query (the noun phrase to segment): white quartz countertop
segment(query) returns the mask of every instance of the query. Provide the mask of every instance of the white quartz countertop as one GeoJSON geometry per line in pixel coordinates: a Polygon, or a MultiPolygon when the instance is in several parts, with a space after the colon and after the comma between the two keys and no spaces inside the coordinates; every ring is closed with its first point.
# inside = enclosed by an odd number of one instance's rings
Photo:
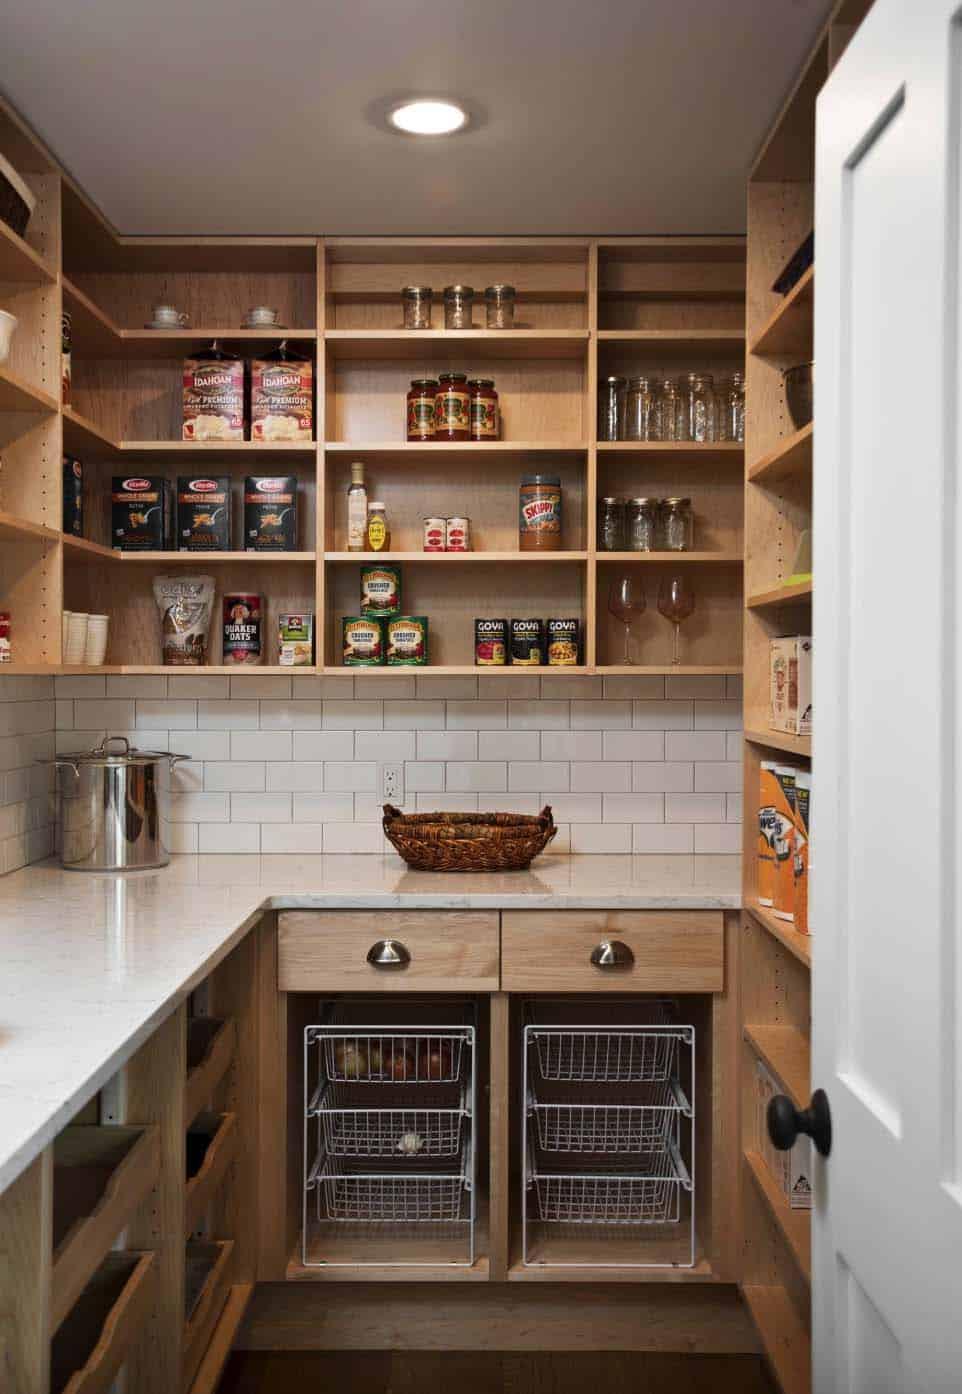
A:
{"type": "Polygon", "coordinates": [[[71,873],[47,861],[0,879],[0,1191],[11,1183],[168,1015],[232,948],[265,910],[291,908],[717,909],[739,907],[738,858],[614,856],[543,857],[527,872],[454,875],[413,872],[394,856],[179,856],[161,871],[122,875],[71,873]]]}

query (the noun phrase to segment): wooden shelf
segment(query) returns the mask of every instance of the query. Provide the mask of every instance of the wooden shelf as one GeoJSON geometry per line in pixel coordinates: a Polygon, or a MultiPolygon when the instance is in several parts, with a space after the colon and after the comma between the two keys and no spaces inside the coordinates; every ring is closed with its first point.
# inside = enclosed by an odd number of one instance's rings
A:
{"type": "Polygon", "coordinates": [[[324,553],[324,560],[331,563],[356,563],[369,564],[379,562],[446,564],[489,563],[507,564],[514,563],[575,563],[587,561],[588,555],[586,551],[529,552],[509,551],[428,552],[420,551],[400,551],[369,553],[329,551],[324,553]]]}
{"type": "Polygon", "coordinates": [[[189,1387],[189,1394],[215,1394],[220,1386],[220,1379],[253,1294],[254,1288],[253,1282],[230,1285],[227,1299],[189,1387]]]}
{"type": "Polygon", "coordinates": [[[570,329],[554,330],[383,330],[331,329],[324,332],[323,341],[336,359],[408,360],[419,361],[426,359],[505,358],[512,359],[578,358],[586,352],[590,336],[587,330],[570,329]]]}
{"type": "Polygon", "coordinates": [[[188,1127],[203,1109],[209,1105],[216,1089],[233,1062],[236,1046],[236,1027],[233,1019],[220,1020],[206,1017],[199,1017],[188,1021],[187,1046],[188,1071],[184,1091],[184,1118],[188,1127]]]}
{"type": "Polygon", "coordinates": [[[187,1181],[185,1197],[185,1231],[188,1236],[198,1228],[208,1207],[217,1193],[236,1154],[238,1137],[237,1121],[235,1113],[202,1115],[204,1130],[210,1132],[210,1139],[201,1168],[187,1181]]]}
{"type": "Polygon", "coordinates": [[[811,935],[798,932],[791,923],[778,919],[770,909],[753,900],[746,900],[743,907],[753,918],[807,967],[811,967],[811,935]]]}
{"type": "Polygon", "coordinates": [[[649,457],[663,457],[689,464],[694,463],[717,464],[729,461],[740,464],[744,454],[744,444],[737,442],[717,442],[709,443],[687,442],[675,442],[599,441],[597,447],[598,453],[649,457]]]}
{"type": "Polygon", "coordinates": [[[13,542],[34,540],[40,542],[57,543],[62,535],[56,530],[21,518],[16,515],[0,511],[0,538],[13,542]]]}
{"type": "Polygon", "coordinates": [[[141,552],[112,550],[111,555],[126,564],[146,563],[167,566],[184,565],[198,567],[209,565],[238,563],[251,564],[271,564],[282,563],[313,564],[316,560],[316,552],[276,552],[216,551],[145,551],[141,552]]]}
{"type": "Polygon", "coordinates": [[[532,454],[584,454],[588,448],[587,442],[572,443],[568,441],[546,442],[501,440],[481,442],[372,442],[326,441],[323,447],[326,453],[347,454],[367,459],[371,456],[402,456],[426,453],[430,455],[462,456],[474,458],[478,455],[521,456],[532,454]]]}
{"type": "Polygon", "coordinates": [[[49,674],[70,676],[97,675],[142,675],[197,676],[226,675],[242,678],[246,675],[257,676],[301,676],[318,674],[323,670],[316,666],[282,667],[278,665],[214,665],[184,666],[156,664],[82,665],[51,664],[47,665],[6,665],[3,673],[20,674],[49,674]]]}
{"type": "Polygon", "coordinates": [[[744,1155],[744,1160],[750,1175],[777,1228],[784,1238],[791,1254],[806,1281],[811,1282],[811,1211],[792,1209],[787,1198],[771,1173],[761,1155],[749,1149],[744,1155]]]}
{"type": "Polygon", "coordinates": [[[178,440],[125,440],[117,447],[125,459],[144,459],[167,455],[182,459],[192,456],[215,456],[224,458],[254,456],[263,459],[295,457],[315,457],[317,448],[315,442],[280,442],[264,443],[252,441],[216,441],[194,442],[178,440]]]}
{"type": "Polygon", "coordinates": [[[812,358],[813,311],[814,299],[814,264],[804,274],[776,309],[750,345],[750,352],[756,356],[797,357],[801,361],[812,358]]]}
{"type": "Polygon", "coordinates": [[[748,468],[747,477],[751,482],[767,486],[791,479],[806,479],[810,485],[813,462],[813,421],[787,437],[748,468]]]}
{"type": "Polygon", "coordinates": [[[10,369],[4,364],[0,364],[0,412],[24,412],[28,413],[55,412],[60,408],[58,400],[42,389],[33,385],[10,369]]]}
{"type": "Polygon", "coordinates": [[[766,747],[811,759],[811,735],[794,736],[790,734],[751,728],[744,731],[744,740],[766,747]]]}
{"type": "Polygon", "coordinates": [[[702,1258],[691,1268],[656,1266],[645,1268],[641,1267],[583,1266],[563,1266],[547,1264],[527,1267],[519,1258],[508,1267],[508,1282],[573,1283],[699,1284],[717,1283],[719,1279],[708,1260],[702,1258]]]}
{"type": "Polygon", "coordinates": [[[745,1038],[759,1056],[777,1077],[797,1108],[802,1109],[809,1106],[811,1089],[810,1042],[797,1028],[791,1026],[746,1024],[744,1028],[745,1038]]]}
{"type": "Polygon", "coordinates": [[[743,566],[743,558],[742,551],[696,551],[657,551],[643,552],[637,551],[597,552],[597,561],[623,564],[647,564],[658,563],[674,565],[707,564],[743,566]]]}
{"type": "Polygon", "coordinates": [[[770,1362],[782,1394],[811,1394],[811,1361],[810,1334],[786,1290],[779,1286],[744,1285],[740,1291],[757,1329],[766,1356],[770,1362]]]}
{"type": "Polygon", "coordinates": [[[751,595],[746,597],[746,608],[753,609],[775,608],[789,604],[802,604],[811,598],[814,584],[810,580],[791,585],[787,585],[751,595]]]}
{"type": "Polygon", "coordinates": [[[64,407],[62,412],[64,449],[68,453],[75,454],[81,457],[90,454],[112,457],[118,456],[121,452],[121,444],[105,433],[93,422],[70,407],[64,407]]]}
{"type": "Polygon", "coordinates": [[[108,1254],[95,1272],[67,1317],[54,1336],[51,1347],[51,1387],[65,1394],[107,1394],[129,1351],[153,1313],[159,1282],[158,1265],[153,1252],[144,1253],[120,1251],[108,1254]]]}
{"type": "Polygon", "coordinates": [[[234,1267],[234,1240],[215,1240],[210,1242],[192,1242],[187,1245],[187,1262],[188,1272],[195,1266],[204,1277],[195,1300],[186,1315],[183,1337],[183,1388],[189,1389],[194,1380],[232,1291],[231,1281],[234,1267]]]}
{"type": "Polygon", "coordinates": [[[693,665],[689,664],[667,665],[632,665],[616,664],[606,665],[598,664],[591,671],[599,675],[616,676],[649,675],[685,676],[739,675],[743,672],[741,663],[717,665],[693,665]]]}
{"type": "Polygon", "coordinates": [[[56,280],[56,271],[22,238],[5,223],[0,220],[0,283],[53,284],[56,280]]]}
{"type": "Polygon", "coordinates": [[[115,560],[120,554],[112,548],[69,533],[62,533],[61,537],[65,551],[65,561],[102,560],[115,560]]]}
{"type": "Polygon", "coordinates": [[[597,335],[600,350],[610,345],[619,345],[636,349],[675,350],[681,353],[697,353],[737,355],[744,349],[745,335],[742,329],[723,330],[707,329],[665,329],[661,330],[600,330],[597,335]]]}

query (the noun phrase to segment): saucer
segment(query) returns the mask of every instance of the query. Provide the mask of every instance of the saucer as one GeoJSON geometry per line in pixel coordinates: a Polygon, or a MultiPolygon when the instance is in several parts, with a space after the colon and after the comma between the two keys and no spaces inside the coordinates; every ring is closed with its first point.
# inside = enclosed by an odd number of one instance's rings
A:
{"type": "Polygon", "coordinates": [[[173,330],[186,331],[189,326],[174,323],[162,322],[148,322],[144,327],[150,330],[173,330]]]}
{"type": "Polygon", "coordinates": [[[269,323],[263,322],[250,321],[245,319],[242,323],[241,328],[247,330],[262,330],[265,332],[272,332],[286,329],[286,326],[275,321],[269,323]]]}

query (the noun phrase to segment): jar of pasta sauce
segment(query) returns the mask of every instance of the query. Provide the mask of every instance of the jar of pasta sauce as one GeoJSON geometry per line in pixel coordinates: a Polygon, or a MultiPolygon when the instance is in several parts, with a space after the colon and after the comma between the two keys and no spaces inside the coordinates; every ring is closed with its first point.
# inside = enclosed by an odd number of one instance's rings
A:
{"type": "Polygon", "coordinates": [[[539,474],[523,475],[520,491],[519,508],[519,549],[523,551],[534,550],[559,550],[561,546],[562,520],[562,491],[559,477],[539,474]]]}
{"type": "Polygon", "coordinates": [[[435,422],[436,400],[439,386],[436,378],[413,379],[407,397],[407,441],[433,441],[435,437],[435,422]]]}
{"type": "Polygon", "coordinates": [[[439,374],[439,384],[435,402],[435,439],[442,441],[468,441],[470,437],[470,392],[466,373],[450,373],[439,374]]]}
{"type": "Polygon", "coordinates": [[[496,440],[500,437],[500,420],[499,401],[493,379],[471,379],[468,384],[470,392],[470,429],[471,439],[475,441],[496,440]]]}

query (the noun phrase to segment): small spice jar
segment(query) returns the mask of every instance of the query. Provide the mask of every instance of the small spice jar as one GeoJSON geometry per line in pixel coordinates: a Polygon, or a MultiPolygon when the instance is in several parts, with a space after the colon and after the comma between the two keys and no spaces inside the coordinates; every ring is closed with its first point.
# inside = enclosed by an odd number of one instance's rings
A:
{"type": "Polygon", "coordinates": [[[439,375],[437,395],[435,401],[435,439],[443,441],[468,441],[470,437],[470,392],[466,373],[448,372],[439,375]]]}
{"type": "Polygon", "coordinates": [[[716,404],[713,379],[711,374],[689,373],[680,385],[682,389],[680,420],[682,430],[679,439],[702,443],[714,442],[716,434],[716,404]]]}
{"type": "Polygon", "coordinates": [[[658,519],[658,502],[655,498],[641,497],[628,500],[626,511],[626,538],[627,550],[639,552],[649,552],[657,549],[658,519]]]}
{"type": "Polygon", "coordinates": [[[407,397],[407,441],[433,441],[436,435],[435,422],[436,400],[439,388],[437,379],[429,378],[413,379],[407,397]]]}
{"type": "Polygon", "coordinates": [[[612,496],[599,498],[597,520],[597,546],[599,551],[614,552],[624,550],[625,530],[625,506],[623,498],[612,496]]]}
{"type": "Polygon", "coordinates": [[[664,550],[676,552],[689,551],[692,547],[693,519],[690,498],[671,497],[662,501],[662,519],[661,538],[664,550]]]}
{"type": "Polygon", "coordinates": [[[505,330],[514,328],[514,315],[516,295],[515,286],[499,283],[485,288],[486,326],[487,330],[505,330]]]}
{"type": "Polygon", "coordinates": [[[381,501],[371,501],[368,506],[367,533],[367,550],[371,552],[390,551],[390,529],[388,523],[385,503],[381,501]]]}
{"type": "Polygon", "coordinates": [[[618,376],[609,376],[603,380],[599,387],[598,412],[598,440],[608,442],[623,439],[626,378],[618,376]]]}
{"type": "Polygon", "coordinates": [[[559,477],[539,474],[529,474],[522,477],[519,502],[519,550],[524,551],[539,551],[560,550],[562,529],[562,491],[559,477]]]}
{"type": "Polygon", "coordinates": [[[433,293],[431,287],[421,286],[408,286],[401,289],[403,309],[403,327],[407,330],[426,330],[431,328],[431,317],[433,293]]]}
{"type": "Polygon", "coordinates": [[[473,441],[498,440],[500,433],[500,416],[498,395],[495,389],[494,379],[471,379],[468,384],[470,395],[470,436],[473,441]]]}
{"type": "Polygon", "coordinates": [[[648,376],[639,376],[628,379],[626,398],[624,439],[631,441],[645,442],[653,439],[655,396],[655,384],[648,376]]]}
{"type": "Polygon", "coordinates": [[[680,400],[676,384],[671,378],[664,378],[656,396],[653,440],[671,442],[684,438],[679,435],[680,425],[679,417],[680,409],[680,400]]]}
{"type": "Polygon", "coordinates": [[[472,328],[472,319],[474,295],[474,287],[463,285],[446,286],[443,293],[444,297],[445,330],[468,330],[472,328]]]}

